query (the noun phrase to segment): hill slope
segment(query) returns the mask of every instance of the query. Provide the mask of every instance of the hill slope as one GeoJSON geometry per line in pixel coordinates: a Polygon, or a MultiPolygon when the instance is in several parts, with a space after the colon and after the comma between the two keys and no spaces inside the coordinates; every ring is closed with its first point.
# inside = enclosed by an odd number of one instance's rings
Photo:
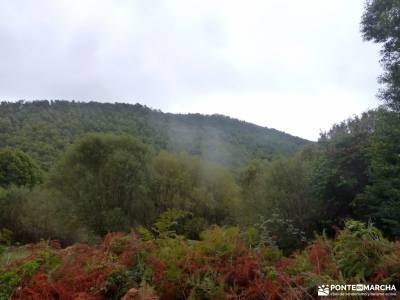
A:
{"type": "Polygon", "coordinates": [[[132,134],[138,136],[157,149],[167,149],[173,151],[186,151],[192,154],[199,155],[229,167],[240,167],[250,159],[255,158],[269,159],[277,155],[290,155],[309,142],[274,129],[259,126],[220,115],[180,114],[172,114],[150,109],[139,104],[105,103],[91,102],[87,103],[63,101],[43,101],[29,102],[2,102],[0,106],[0,147],[14,147],[23,150],[39,161],[46,170],[59,158],[69,144],[84,133],[101,132],[119,134],[132,134]]]}

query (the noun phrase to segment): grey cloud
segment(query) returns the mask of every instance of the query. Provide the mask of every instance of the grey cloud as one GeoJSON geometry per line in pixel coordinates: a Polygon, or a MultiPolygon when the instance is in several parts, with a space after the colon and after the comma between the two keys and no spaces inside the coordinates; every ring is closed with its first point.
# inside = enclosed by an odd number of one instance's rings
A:
{"type": "MultiPolygon", "coordinates": [[[[293,95],[299,95],[298,99],[306,99],[317,90],[338,90],[338,94],[349,93],[358,104],[366,94],[373,95],[377,87],[375,79],[379,72],[377,47],[362,42],[358,29],[359,18],[362,12],[362,0],[340,0],[323,4],[320,0],[311,0],[300,5],[297,0],[268,1],[252,0],[247,3],[224,1],[147,0],[143,1],[113,0],[36,0],[0,1],[0,98],[10,100],[47,98],[134,102],[139,101],[152,107],[175,112],[203,112],[228,113],[251,122],[259,122],[259,110],[265,110],[265,121],[262,125],[274,127],[273,120],[268,114],[285,114],[271,97],[275,95],[289,107],[294,102],[293,95]],[[252,100],[254,114],[246,107],[246,115],[243,108],[254,94],[259,95],[252,100]],[[230,106],[231,98],[235,99],[235,111],[224,109],[230,106]]],[[[286,121],[285,130],[306,137],[316,136],[320,128],[329,125],[309,123],[301,132],[296,132],[296,119],[286,121]]],[[[348,111],[348,115],[360,112],[369,106],[357,104],[357,111],[348,111]]],[[[314,113],[329,113],[322,110],[314,113]]],[[[305,106],[309,111],[310,103],[305,106]]]]}

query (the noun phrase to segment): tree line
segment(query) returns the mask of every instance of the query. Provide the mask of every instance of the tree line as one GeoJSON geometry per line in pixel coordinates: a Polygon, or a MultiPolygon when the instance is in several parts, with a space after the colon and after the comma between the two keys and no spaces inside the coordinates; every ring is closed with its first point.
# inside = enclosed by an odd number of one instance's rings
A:
{"type": "MultiPolygon", "coordinates": [[[[256,143],[244,155],[230,156],[231,164],[225,164],[211,155],[185,149],[164,147],[160,138],[157,143],[152,139],[165,133],[160,127],[140,127],[140,121],[128,118],[117,123],[109,122],[92,124],[88,122],[64,128],[58,122],[56,133],[61,134],[55,143],[38,137],[36,144],[20,134],[8,138],[15,141],[2,147],[0,154],[0,227],[13,231],[16,240],[33,241],[43,238],[58,238],[66,243],[95,240],[110,231],[127,231],[132,228],[150,227],[160,214],[169,211],[186,215],[181,233],[192,239],[197,239],[201,231],[209,225],[238,225],[243,228],[268,228],[272,240],[288,251],[305,245],[314,234],[324,232],[331,235],[349,219],[372,222],[390,239],[400,238],[400,137],[398,65],[400,44],[398,36],[399,10],[398,1],[366,1],[366,8],[362,21],[362,32],[365,39],[383,43],[382,60],[385,71],[381,78],[383,86],[379,96],[385,101],[382,106],[334,125],[328,132],[322,133],[317,143],[313,144],[291,140],[300,147],[293,155],[249,155],[258,152],[256,143]],[[34,158],[20,150],[22,145],[35,145],[34,158]],[[84,126],[96,126],[99,133],[85,134],[84,126]],[[49,154],[47,146],[53,149],[59,147],[57,154],[46,163],[49,154]],[[132,122],[138,122],[132,132],[124,130],[132,122]],[[114,130],[104,130],[114,123],[114,130]]],[[[31,104],[46,122],[54,116],[48,103],[31,104]]],[[[246,133],[261,130],[257,127],[242,127],[241,136],[228,146],[237,145],[256,137],[246,133]]],[[[23,121],[17,118],[1,119],[2,133],[7,135],[8,121],[15,125],[23,121]]],[[[149,110],[143,110],[156,123],[165,124],[157,118],[168,117],[149,110]]],[[[204,117],[198,115],[185,120],[196,128],[204,117]]],[[[75,106],[62,102],[65,110],[76,116],[75,106]]],[[[24,111],[24,103],[2,105],[7,109],[15,110],[18,105],[24,111]]],[[[213,144],[218,150],[214,153],[224,153],[227,144],[213,144]]],[[[96,109],[84,111],[94,118],[100,114],[96,109]]],[[[186,138],[184,125],[175,132],[186,138]]],[[[122,113],[127,106],[115,104],[115,108],[122,113]]],[[[223,122],[223,117],[206,120],[218,123],[223,122]]],[[[42,124],[33,122],[39,135],[42,124]]],[[[103,105],[95,105],[90,108],[102,109],[103,105]]],[[[233,139],[234,135],[229,134],[224,137],[233,139]]],[[[108,119],[102,110],[103,121],[108,119]]],[[[213,141],[219,141],[216,133],[213,141]]],[[[72,123],[79,119],[71,118],[72,123]]]]}
{"type": "Polygon", "coordinates": [[[310,240],[316,232],[324,231],[333,235],[336,226],[342,226],[348,218],[374,222],[388,237],[399,238],[400,210],[398,206],[400,198],[398,140],[400,127],[397,112],[379,109],[348,120],[334,126],[320,137],[318,143],[307,146],[293,156],[269,160],[253,160],[237,172],[194,155],[158,150],[131,135],[91,134],[83,137],[70,147],[49,172],[43,171],[33,159],[19,150],[7,148],[0,151],[0,200],[1,210],[0,227],[10,229],[20,241],[29,241],[52,237],[71,243],[80,240],[96,239],[111,231],[125,231],[142,226],[149,227],[159,215],[171,209],[190,213],[183,230],[186,236],[195,239],[202,230],[211,224],[226,225],[241,225],[244,229],[269,220],[271,233],[284,248],[302,247],[300,236],[310,240]]]}
{"type": "Polygon", "coordinates": [[[273,129],[262,127],[220,115],[180,114],[163,113],[138,104],[110,103],[91,102],[87,103],[56,100],[40,100],[29,102],[0,102],[0,147],[12,147],[25,152],[35,159],[42,168],[47,171],[59,160],[68,147],[84,135],[90,133],[109,133],[118,135],[125,134],[132,135],[139,138],[145,143],[158,150],[162,149],[173,152],[179,152],[183,151],[193,155],[197,155],[232,169],[237,169],[243,166],[252,158],[269,159],[282,155],[290,155],[296,152],[301,146],[310,142],[273,129]]]}

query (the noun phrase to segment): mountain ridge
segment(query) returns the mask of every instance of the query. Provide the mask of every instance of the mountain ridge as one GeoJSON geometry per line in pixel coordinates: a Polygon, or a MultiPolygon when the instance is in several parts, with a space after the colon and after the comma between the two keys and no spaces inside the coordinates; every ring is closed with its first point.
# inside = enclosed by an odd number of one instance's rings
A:
{"type": "Polygon", "coordinates": [[[220,114],[204,115],[199,113],[177,114],[154,109],[138,103],[134,104],[116,102],[112,103],[107,103],[92,101],[86,102],[59,100],[37,100],[33,101],[0,102],[0,147],[11,147],[23,150],[39,161],[44,169],[49,169],[71,143],[75,141],[78,137],[88,133],[106,133],[135,135],[158,150],[163,149],[176,152],[184,151],[233,168],[240,167],[252,159],[269,159],[281,155],[291,155],[303,146],[311,142],[301,138],[293,136],[273,128],[265,127],[220,114]]]}

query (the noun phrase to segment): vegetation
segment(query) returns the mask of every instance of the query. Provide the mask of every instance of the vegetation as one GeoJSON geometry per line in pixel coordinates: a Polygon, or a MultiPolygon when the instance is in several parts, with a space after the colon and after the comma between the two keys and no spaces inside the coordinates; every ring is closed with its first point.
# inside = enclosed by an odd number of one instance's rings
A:
{"type": "Polygon", "coordinates": [[[220,116],[182,115],[164,114],[139,105],[40,101],[28,103],[1,103],[0,111],[0,299],[313,299],[318,284],[373,283],[400,284],[400,134],[398,64],[400,46],[398,40],[399,1],[367,1],[362,24],[365,39],[383,43],[384,85],[381,94],[385,105],[334,125],[328,132],[322,133],[317,143],[310,143],[279,132],[220,116]]]}
{"type": "Polygon", "coordinates": [[[149,180],[149,149],[141,142],[130,137],[100,136],[91,135],[83,139],[68,151],[63,159],[57,166],[51,177],[49,184],[59,190],[65,198],[73,215],[77,215],[90,229],[101,235],[110,230],[129,230],[129,220],[142,224],[151,217],[148,213],[152,211],[151,202],[146,199],[149,187],[145,185],[149,180]],[[95,207],[96,213],[92,212],[95,207]]]}
{"type": "MultiPolygon", "coordinates": [[[[3,296],[19,299],[31,295],[37,299],[72,298],[80,296],[84,299],[119,299],[127,293],[143,294],[154,299],[210,299],[241,298],[251,299],[280,298],[312,298],[319,282],[385,282],[398,284],[400,271],[398,254],[399,222],[399,166],[398,153],[399,121],[397,113],[380,108],[336,125],[319,139],[318,143],[309,145],[291,157],[283,157],[272,160],[254,160],[235,172],[198,156],[159,150],[130,135],[96,134],[85,135],[70,146],[61,159],[44,176],[32,159],[18,150],[6,149],[8,157],[24,157],[28,163],[14,169],[38,175],[35,180],[13,180],[3,185],[0,195],[1,262],[5,262],[0,272],[3,296]],[[12,246],[17,242],[40,242],[30,248],[12,246]],[[60,249],[60,244],[67,246],[76,242],[87,243],[60,249]],[[131,234],[111,233],[131,230],[131,234]],[[105,234],[105,241],[98,245],[105,234]]],[[[10,163],[3,163],[3,174],[9,174],[10,163]]]]}
{"type": "Polygon", "coordinates": [[[384,44],[381,51],[382,57],[381,62],[385,72],[380,78],[380,81],[384,86],[380,93],[381,99],[385,101],[391,109],[400,112],[400,31],[399,27],[400,19],[400,12],[399,14],[400,5],[399,1],[395,0],[366,0],[365,12],[362,19],[362,31],[364,39],[370,41],[384,44]]]}
{"type": "Polygon", "coordinates": [[[35,162],[27,155],[21,151],[9,149],[5,148],[7,149],[0,150],[0,187],[6,188],[12,185],[21,186],[26,186],[31,188],[37,184],[42,183],[42,172],[35,162]]]}
{"type": "Polygon", "coordinates": [[[103,299],[119,299],[126,294],[133,297],[124,299],[313,299],[316,295],[316,286],[322,282],[332,284],[361,283],[400,284],[400,244],[387,241],[374,226],[355,221],[347,221],[343,230],[338,232],[333,240],[320,236],[303,250],[285,258],[275,246],[265,243],[261,240],[251,240],[249,234],[236,227],[211,227],[202,232],[200,240],[195,242],[188,240],[172,231],[165,221],[171,217],[162,216],[158,222],[158,229],[165,229],[158,236],[148,239],[134,231],[128,234],[119,233],[107,234],[100,246],[75,245],[61,250],[57,241],[44,241],[28,247],[7,247],[1,256],[0,299],[103,299]],[[22,250],[26,252],[25,256],[7,260],[3,258],[22,250]]]}
{"type": "Polygon", "coordinates": [[[117,135],[126,134],[136,136],[157,150],[163,149],[172,152],[186,152],[231,168],[243,167],[252,158],[269,159],[282,155],[290,155],[309,142],[300,138],[294,137],[276,130],[262,127],[220,115],[205,116],[200,114],[176,115],[153,110],[139,104],[134,105],[119,103],[114,104],[93,102],[85,103],[62,101],[50,101],[44,100],[29,102],[1,102],[0,107],[0,148],[8,146],[25,152],[37,161],[43,169],[48,170],[60,159],[67,148],[83,135],[91,133],[108,133],[117,135]]]}

